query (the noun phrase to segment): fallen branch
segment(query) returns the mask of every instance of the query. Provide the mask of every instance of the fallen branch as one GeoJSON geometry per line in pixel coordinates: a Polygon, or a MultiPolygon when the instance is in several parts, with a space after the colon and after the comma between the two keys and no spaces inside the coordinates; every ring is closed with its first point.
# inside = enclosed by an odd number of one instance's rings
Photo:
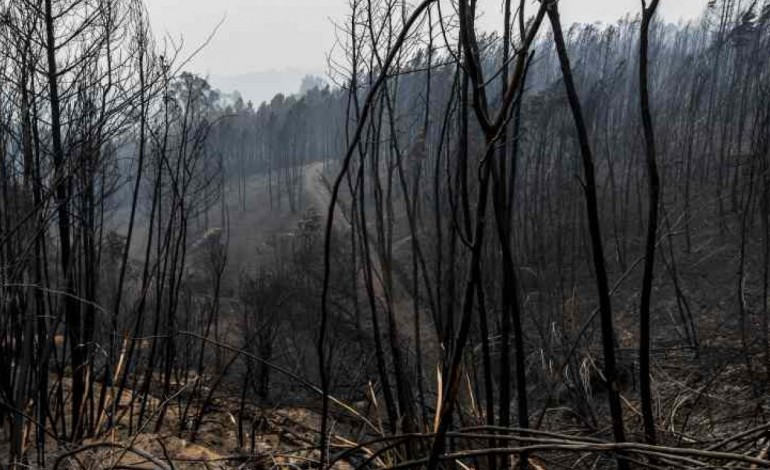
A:
{"type": "Polygon", "coordinates": [[[154,457],[150,454],[134,447],[117,443],[101,442],[100,443],[88,444],[60,455],[55,461],[52,468],[53,470],[57,470],[61,464],[65,459],[73,457],[78,454],[92,450],[103,448],[107,448],[120,449],[124,455],[127,453],[132,453],[146,460],[162,470],[173,470],[172,467],[154,457]]]}

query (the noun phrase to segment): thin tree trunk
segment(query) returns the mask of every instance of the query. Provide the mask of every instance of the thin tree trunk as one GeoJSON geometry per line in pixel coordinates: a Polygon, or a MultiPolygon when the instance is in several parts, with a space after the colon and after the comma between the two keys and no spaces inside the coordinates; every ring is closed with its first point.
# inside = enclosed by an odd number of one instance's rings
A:
{"type": "MultiPolygon", "coordinates": [[[[548,14],[553,30],[555,43],[567,94],[578,136],[585,180],[583,185],[597,286],[600,308],[602,339],[604,358],[604,374],[608,384],[608,398],[612,420],[613,433],[616,442],[625,442],[625,433],[617,379],[613,319],[608,279],[604,256],[597,197],[594,162],[581,106],[572,74],[571,67],[561,26],[558,5],[554,3],[548,7],[548,14]]],[[[618,453],[618,465],[621,470],[627,470],[629,466],[623,455],[618,453]]]]}
{"type": "Polygon", "coordinates": [[[645,260],[640,303],[640,334],[639,357],[640,390],[645,439],[648,444],[656,444],[655,422],[653,410],[651,388],[650,353],[651,333],[650,329],[652,284],[654,271],[659,205],[660,184],[656,158],[655,138],[650,105],[648,67],[649,31],[651,23],[660,0],[653,0],[648,8],[643,0],[643,5],[640,47],[640,101],[646,151],[649,192],[647,231],[645,250],[645,260]]]}

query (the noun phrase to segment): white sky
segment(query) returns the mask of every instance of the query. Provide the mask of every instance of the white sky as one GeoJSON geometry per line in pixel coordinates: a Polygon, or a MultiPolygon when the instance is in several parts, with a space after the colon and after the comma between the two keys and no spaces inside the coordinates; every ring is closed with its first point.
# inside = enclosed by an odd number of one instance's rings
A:
{"type": "MultiPolygon", "coordinates": [[[[326,70],[326,53],[334,46],[335,34],[332,22],[344,19],[348,11],[347,0],[146,0],[156,36],[167,34],[178,41],[180,37],[184,38],[184,49],[189,52],[201,45],[220,21],[225,20],[213,40],[190,64],[188,68],[198,73],[224,76],[271,70],[295,69],[299,71],[321,73],[326,70]]],[[[601,21],[612,22],[629,12],[638,12],[641,0],[560,0],[564,23],[601,21]]],[[[675,22],[680,18],[697,16],[706,5],[707,0],[661,0],[661,13],[667,20],[675,22]]],[[[493,11],[500,8],[501,0],[482,0],[478,3],[489,11],[488,20],[493,18],[493,11]]]]}

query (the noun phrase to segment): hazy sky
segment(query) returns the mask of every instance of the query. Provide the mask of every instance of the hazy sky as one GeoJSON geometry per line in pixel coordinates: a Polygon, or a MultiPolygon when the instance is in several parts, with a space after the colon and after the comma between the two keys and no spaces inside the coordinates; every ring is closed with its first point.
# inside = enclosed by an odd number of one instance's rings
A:
{"type": "MultiPolygon", "coordinates": [[[[335,44],[333,21],[343,20],[348,12],[348,0],[146,0],[156,35],[168,35],[176,40],[183,36],[185,50],[189,52],[201,45],[219,23],[224,21],[212,41],[187,67],[200,74],[222,77],[263,71],[292,69],[296,75],[312,72],[323,74],[326,70],[326,54],[335,44]]],[[[638,12],[641,0],[560,0],[563,22],[612,22],[629,12],[638,12]]],[[[696,16],[704,7],[708,0],[661,0],[661,12],[667,20],[676,21],[680,18],[696,16]]],[[[494,18],[494,11],[500,9],[501,0],[482,0],[478,3],[485,8],[487,22],[494,18]]]]}
{"type": "MultiPolygon", "coordinates": [[[[212,85],[224,91],[239,90],[245,99],[258,103],[271,98],[277,93],[297,93],[302,76],[309,74],[326,76],[326,54],[335,46],[335,22],[344,21],[348,13],[348,0],[146,0],[155,35],[173,38],[174,42],[184,41],[184,51],[188,54],[200,47],[221,22],[219,29],[211,41],[185,68],[209,78],[212,85]]],[[[630,12],[639,12],[641,0],[561,0],[560,6],[563,22],[613,22],[630,12]]],[[[691,18],[698,15],[706,5],[707,0],[661,0],[660,12],[666,20],[675,22],[682,18],[691,18]]],[[[502,0],[480,0],[479,5],[483,12],[480,26],[486,29],[499,29],[502,0]]]]}

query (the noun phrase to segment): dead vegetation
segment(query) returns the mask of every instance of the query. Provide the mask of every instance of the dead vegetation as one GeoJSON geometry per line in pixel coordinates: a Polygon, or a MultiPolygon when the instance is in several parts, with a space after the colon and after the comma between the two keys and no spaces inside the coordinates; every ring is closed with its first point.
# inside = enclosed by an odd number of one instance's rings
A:
{"type": "Polygon", "coordinates": [[[27,0],[0,4],[0,465],[4,469],[370,469],[485,470],[770,468],[770,55],[770,1],[711,0],[699,21],[671,26],[655,15],[660,1],[643,2],[639,14],[612,25],[562,25],[558,1],[503,1],[500,32],[487,36],[477,23],[482,1],[349,0],[350,14],[337,24],[341,52],[329,64],[336,86],[311,89],[256,106],[212,88],[205,79],[185,71],[181,51],[156,43],[140,0],[27,0]]]}

